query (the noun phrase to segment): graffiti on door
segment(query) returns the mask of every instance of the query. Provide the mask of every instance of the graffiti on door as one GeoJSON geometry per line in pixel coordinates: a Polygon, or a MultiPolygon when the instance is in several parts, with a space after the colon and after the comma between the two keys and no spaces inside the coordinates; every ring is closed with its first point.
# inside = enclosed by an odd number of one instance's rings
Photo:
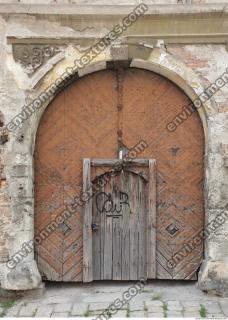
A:
{"type": "MultiPolygon", "coordinates": [[[[105,192],[99,192],[96,197],[96,207],[98,212],[100,213],[104,213],[108,216],[113,216],[117,217],[118,216],[122,216],[123,208],[123,206],[128,206],[130,210],[129,198],[128,194],[125,192],[119,190],[117,191],[116,189],[116,194],[113,194],[105,192]]],[[[131,214],[131,209],[130,212],[131,214]]]]}

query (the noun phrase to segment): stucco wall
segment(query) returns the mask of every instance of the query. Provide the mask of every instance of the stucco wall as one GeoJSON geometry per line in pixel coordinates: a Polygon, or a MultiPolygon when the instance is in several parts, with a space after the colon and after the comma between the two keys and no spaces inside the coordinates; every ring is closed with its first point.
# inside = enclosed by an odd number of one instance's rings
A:
{"type": "MultiPolygon", "coordinates": [[[[35,16],[22,15],[0,16],[0,55],[1,59],[0,70],[0,187],[0,272],[5,273],[5,262],[9,261],[9,256],[16,251],[15,244],[19,232],[21,239],[28,239],[30,232],[32,236],[33,216],[30,210],[19,206],[15,209],[17,205],[16,199],[20,190],[18,190],[17,180],[13,178],[12,163],[32,165],[26,155],[32,153],[31,146],[26,142],[27,138],[17,141],[20,152],[16,154],[12,153],[14,146],[16,133],[7,131],[4,126],[21,111],[23,106],[30,103],[39,91],[44,87],[51,84],[54,76],[63,72],[65,67],[76,57],[81,55],[91,43],[78,44],[77,40],[71,41],[68,36],[86,38],[98,38],[109,30],[104,21],[96,26],[91,26],[87,29],[76,29],[61,22],[61,18],[57,19],[52,17],[39,19],[35,16]],[[33,44],[33,37],[45,39],[45,45],[57,46],[62,49],[54,56],[43,61],[41,68],[28,74],[13,53],[13,46],[20,42],[20,38],[30,39],[28,43],[33,44]],[[53,37],[59,35],[69,39],[59,44],[53,43],[53,37]],[[8,37],[12,40],[15,35],[14,43],[8,37]],[[13,154],[15,158],[9,158],[13,154]],[[43,69],[43,76],[40,74],[43,69]]],[[[228,201],[228,169],[225,165],[228,149],[228,83],[216,93],[211,100],[213,111],[207,114],[209,147],[207,151],[206,160],[208,164],[205,175],[207,196],[205,206],[207,222],[223,210],[228,201]]],[[[202,87],[206,88],[216,80],[228,67],[228,52],[225,44],[191,44],[165,43],[160,52],[158,60],[167,53],[174,58],[177,71],[182,68],[182,64],[195,72],[202,87]]],[[[214,265],[205,272],[202,277],[202,283],[206,283],[203,288],[221,293],[227,290],[228,270],[228,222],[226,221],[206,243],[207,249],[205,259],[214,265]],[[221,283],[225,283],[221,290],[221,283]]],[[[22,198],[32,201],[32,175],[29,183],[22,188],[22,198]]],[[[97,59],[104,60],[111,59],[109,48],[97,59]]],[[[24,260],[30,263],[33,259],[33,252],[24,260]]],[[[136,49],[131,55],[140,55],[136,49]]],[[[197,83],[193,83],[191,88],[198,87],[197,83]]],[[[145,29],[141,25],[141,33],[145,29]]],[[[21,1],[27,4],[31,1],[21,1]]],[[[144,38],[143,43],[148,44],[144,38]]],[[[155,50],[151,46],[150,50],[155,50]]],[[[67,1],[58,1],[64,3],[67,1]]]]}

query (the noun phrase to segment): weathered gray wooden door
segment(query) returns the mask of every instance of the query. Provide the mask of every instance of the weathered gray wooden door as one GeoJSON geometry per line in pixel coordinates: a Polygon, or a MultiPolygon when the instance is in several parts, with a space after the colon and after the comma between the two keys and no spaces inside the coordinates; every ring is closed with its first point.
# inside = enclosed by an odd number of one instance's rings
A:
{"type": "Polygon", "coordinates": [[[89,159],[84,159],[84,179],[85,185],[90,179],[91,195],[85,206],[84,235],[84,281],[101,280],[136,280],[142,277],[147,278],[155,278],[155,181],[155,162],[152,160],[139,160],[132,164],[124,166],[122,170],[110,173],[110,168],[104,168],[105,160],[103,162],[91,160],[91,164],[96,166],[90,168],[90,163],[89,159]]]}

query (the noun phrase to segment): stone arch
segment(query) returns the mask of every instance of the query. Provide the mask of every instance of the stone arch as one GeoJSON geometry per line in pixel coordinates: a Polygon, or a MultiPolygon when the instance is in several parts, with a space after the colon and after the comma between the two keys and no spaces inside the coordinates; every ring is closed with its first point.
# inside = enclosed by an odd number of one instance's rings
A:
{"type": "MultiPolygon", "coordinates": [[[[6,176],[8,181],[12,181],[9,187],[9,192],[12,202],[11,208],[13,217],[17,211],[20,207],[23,217],[21,224],[16,227],[12,221],[12,229],[13,239],[10,245],[10,257],[14,257],[25,243],[29,243],[34,237],[34,205],[33,182],[34,171],[33,164],[33,154],[35,146],[36,132],[41,118],[44,111],[56,94],[54,93],[50,100],[42,104],[42,107],[36,112],[22,125],[12,134],[11,140],[8,150],[8,157],[9,161],[6,170],[6,176]]],[[[131,57],[129,67],[139,68],[153,71],[169,79],[180,87],[193,102],[204,89],[198,76],[189,68],[169,54],[160,48],[153,48],[147,60],[131,57]]],[[[34,257],[34,251],[32,248],[30,254],[17,264],[14,268],[10,269],[5,265],[4,277],[2,280],[2,288],[17,290],[23,290],[39,288],[41,284],[41,278],[34,257]]],[[[118,59],[111,55],[106,59],[98,58],[98,60],[79,71],[75,72],[74,79],[78,78],[91,73],[108,68],[110,60],[118,64],[118,59]]],[[[205,151],[207,154],[208,146],[208,134],[207,117],[214,111],[211,102],[207,100],[198,111],[203,125],[205,137],[205,151]]],[[[41,90],[45,90],[45,76],[42,75],[38,82],[42,85],[38,89],[34,88],[34,98],[40,94],[41,90]]],[[[48,73],[52,82],[58,80],[58,64],[48,73]]],[[[67,65],[65,64],[64,68],[72,66],[72,61],[67,65]]],[[[205,203],[207,203],[207,193],[205,193],[205,203]]],[[[129,64],[129,57],[126,57],[126,60],[129,64]]],[[[207,168],[207,162],[204,167],[207,168]]]]}

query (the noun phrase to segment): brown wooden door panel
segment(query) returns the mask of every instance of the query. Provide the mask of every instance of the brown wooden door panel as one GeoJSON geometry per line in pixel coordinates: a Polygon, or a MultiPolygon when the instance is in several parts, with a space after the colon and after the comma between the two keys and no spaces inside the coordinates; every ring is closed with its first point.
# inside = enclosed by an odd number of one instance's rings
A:
{"type": "Polygon", "coordinates": [[[83,159],[83,179],[84,183],[83,187],[84,191],[91,193],[91,190],[97,190],[93,193],[93,197],[89,197],[84,207],[84,226],[83,230],[84,248],[83,267],[84,265],[83,277],[83,281],[88,282],[95,280],[135,280],[148,277],[155,278],[156,274],[156,258],[155,254],[156,250],[156,178],[155,174],[156,170],[154,160],[135,160],[131,163],[125,163],[123,170],[114,172],[114,175],[110,173],[116,163],[120,163],[120,160],[93,159],[95,160],[83,159]]]}
{"type": "Polygon", "coordinates": [[[97,227],[93,232],[92,240],[93,244],[93,274],[95,280],[135,280],[141,277],[146,277],[146,222],[147,206],[146,202],[149,198],[144,196],[147,192],[147,183],[140,176],[128,171],[124,171],[119,173],[116,177],[110,179],[110,182],[99,192],[94,196],[93,203],[93,225],[97,227]],[[101,273],[101,264],[105,270],[101,273]],[[101,249],[101,243],[103,244],[101,249]]]}
{"type": "MultiPolygon", "coordinates": [[[[122,82],[121,87],[117,85],[117,70],[106,70],[89,75],[80,79],[63,90],[47,108],[41,120],[37,133],[35,155],[35,231],[38,235],[58,214],[62,212],[67,204],[72,202],[75,195],[79,194],[83,185],[83,158],[116,158],[118,148],[117,133],[119,129],[118,125],[118,116],[120,119],[122,139],[126,147],[131,148],[143,139],[149,146],[137,156],[146,159],[157,159],[157,186],[156,190],[157,212],[157,220],[156,239],[157,243],[156,260],[156,277],[162,279],[193,279],[202,259],[203,245],[199,245],[181,260],[174,269],[168,269],[167,264],[168,260],[201,230],[204,224],[203,189],[203,166],[204,144],[203,130],[197,111],[175,131],[171,133],[166,130],[166,125],[190,102],[188,98],[175,84],[155,73],[138,69],[130,68],[121,72],[122,82]],[[121,88],[122,104],[121,116],[118,115],[118,92],[121,88]]],[[[62,226],[56,230],[45,240],[40,245],[36,245],[36,255],[39,269],[45,279],[60,281],[83,281],[83,211],[80,206],[76,213],[62,226]]],[[[129,261],[124,262],[127,271],[129,261]]],[[[118,224],[114,229],[118,235],[118,224]]]]}

